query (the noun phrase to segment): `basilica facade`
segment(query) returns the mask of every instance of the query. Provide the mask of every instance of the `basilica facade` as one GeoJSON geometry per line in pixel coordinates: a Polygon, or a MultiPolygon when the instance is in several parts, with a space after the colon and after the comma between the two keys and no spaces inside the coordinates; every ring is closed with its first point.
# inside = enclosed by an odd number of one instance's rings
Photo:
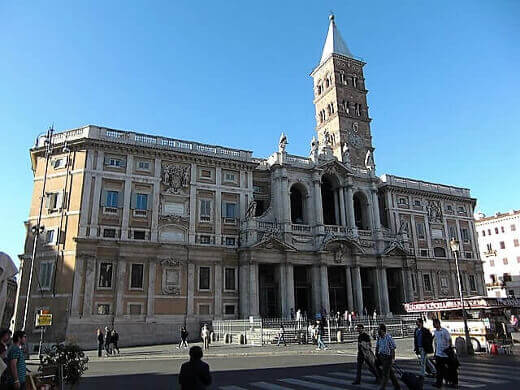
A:
{"type": "Polygon", "coordinates": [[[256,158],[248,151],[90,125],[39,138],[30,152],[35,181],[28,221],[25,251],[21,256],[21,280],[17,302],[17,327],[23,323],[30,278],[31,284],[26,330],[35,338],[34,317],[43,308],[53,313],[53,326],[46,331],[49,340],[74,340],[85,346],[94,346],[96,327],[113,326],[119,330],[122,345],[169,342],[177,338],[179,327],[185,324],[196,335],[201,323],[217,319],[290,316],[291,310],[310,313],[341,311],[401,313],[405,302],[458,295],[453,256],[448,242],[453,236],[461,241],[462,288],[467,295],[485,294],[482,266],[477,248],[473,213],[476,201],[467,189],[385,174],[377,177],[363,70],[365,63],[351,54],[331,16],[321,61],[312,73],[317,134],[311,141],[309,156],[290,155],[287,150],[288,135],[281,134],[277,151],[267,158],[256,158]],[[37,223],[41,205],[43,233],[39,235],[32,280],[30,274],[34,236],[30,229],[37,223]]]}

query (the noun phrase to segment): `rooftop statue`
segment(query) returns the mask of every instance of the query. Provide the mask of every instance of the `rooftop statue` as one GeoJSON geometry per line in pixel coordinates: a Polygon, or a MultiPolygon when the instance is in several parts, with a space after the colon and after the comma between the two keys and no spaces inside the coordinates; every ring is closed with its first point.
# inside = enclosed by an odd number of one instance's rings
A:
{"type": "Polygon", "coordinates": [[[282,132],[279,141],[279,151],[280,153],[284,153],[286,150],[286,146],[288,143],[286,135],[282,132]]]}
{"type": "Polygon", "coordinates": [[[365,161],[365,168],[371,171],[375,170],[375,165],[372,153],[373,152],[369,149],[368,149],[366,154],[365,161]]]}

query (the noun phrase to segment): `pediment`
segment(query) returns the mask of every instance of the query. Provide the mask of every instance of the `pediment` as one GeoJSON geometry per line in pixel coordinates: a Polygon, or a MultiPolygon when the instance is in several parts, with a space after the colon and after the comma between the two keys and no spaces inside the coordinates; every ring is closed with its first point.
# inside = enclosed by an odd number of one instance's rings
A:
{"type": "Polygon", "coordinates": [[[400,242],[394,241],[385,249],[384,254],[388,256],[408,256],[409,254],[404,248],[400,242]]]}
{"type": "Polygon", "coordinates": [[[361,254],[365,252],[362,247],[356,239],[350,238],[341,237],[337,237],[328,240],[323,243],[322,249],[336,253],[341,253],[342,257],[346,251],[350,250],[354,254],[361,254]]]}
{"type": "Polygon", "coordinates": [[[273,249],[281,251],[298,251],[295,247],[285,242],[274,236],[270,236],[255,244],[250,248],[255,249],[273,249]]]}
{"type": "Polygon", "coordinates": [[[317,167],[321,169],[326,173],[332,175],[336,175],[342,177],[353,174],[353,171],[348,167],[344,164],[335,159],[335,160],[325,162],[317,167]]]}

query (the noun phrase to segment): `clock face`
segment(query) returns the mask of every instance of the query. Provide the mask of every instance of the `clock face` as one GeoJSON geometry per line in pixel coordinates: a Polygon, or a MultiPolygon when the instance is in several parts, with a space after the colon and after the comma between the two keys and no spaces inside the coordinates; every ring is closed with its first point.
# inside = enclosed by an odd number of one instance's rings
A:
{"type": "Polygon", "coordinates": [[[349,138],[348,136],[349,142],[354,148],[359,149],[363,146],[363,141],[361,137],[357,134],[353,132],[349,132],[349,138]]]}

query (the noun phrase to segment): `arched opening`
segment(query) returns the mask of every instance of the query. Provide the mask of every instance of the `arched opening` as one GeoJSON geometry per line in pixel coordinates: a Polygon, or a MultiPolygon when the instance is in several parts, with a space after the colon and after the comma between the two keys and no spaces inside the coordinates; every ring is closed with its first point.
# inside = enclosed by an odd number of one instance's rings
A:
{"type": "Polygon", "coordinates": [[[304,187],[298,184],[296,184],[291,187],[290,192],[291,221],[294,224],[307,224],[306,207],[306,192],[304,187]]]}
{"type": "Polygon", "coordinates": [[[338,196],[336,195],[338,186],[337,179],[330,176],[325,175],[322,177],[321,190],[322,199],[323,219],[323,223],[326,225],[340,225],[338,196]]]}
{"type": "Polygon", "coordinates": [[[366,230],[370,229],[368,214],[368,201],[365,195],[361,192],[356,192],[353,197],[354,202],[354,208],[355,224],[357,228],[362,230],[366,230]]]}

